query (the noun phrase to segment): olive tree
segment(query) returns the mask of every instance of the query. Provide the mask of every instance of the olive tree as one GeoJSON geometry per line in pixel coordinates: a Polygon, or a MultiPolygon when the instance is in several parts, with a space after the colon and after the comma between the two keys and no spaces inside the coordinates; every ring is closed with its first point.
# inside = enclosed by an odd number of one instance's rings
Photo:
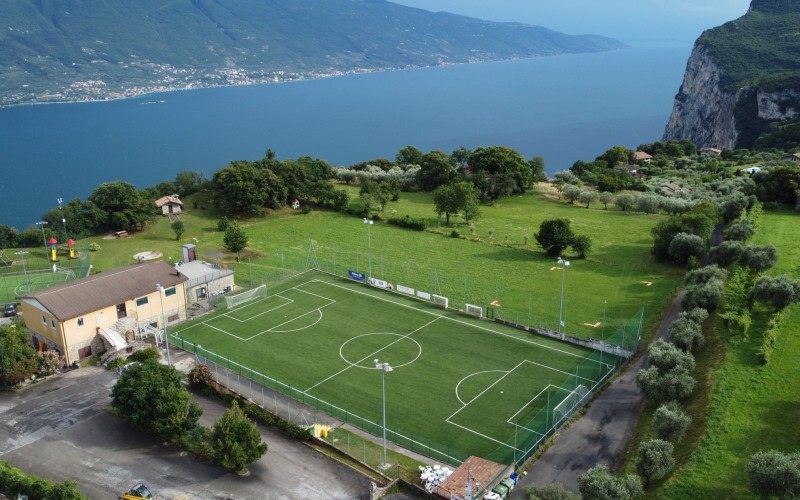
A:
{"type": "Polygon", "coordinates": [[[673,454],[674,447],[671,443],[660,439],[653,439],[640,444],[638,451],[638,460],[636,466],[637,473],[644,479],[647,485],[653,480],[664,478],[675,465],[673,454]]]}
{"type": "Polygon", "coordinates": [[[611,192],[605,191],[599,194],[599,202],[603,204],[605,209],[607,210],[608,208],[608,204],[612,202],[613,198],[613,194],[611,192]]]}
{"type": "Polygon", "coordinates": [[[679,442],[691,422],[691,417],[682,410],[677,402],[672,401],[663,404],[658,407],[654,413],[653,418],[653,424],[657,437],[662,440],[676,443],[679,442]]]}
{"type": "Polygon", "coordinates": [[[682,400],[689,396],[693,390],[696,382],[691,373],[695,365],[694,357],[690,353],[682,351],[670,343],[659,340],[650,345],[648,349],[648,368],[642,369],[637,373],[635,382],[649,400],[660,402],[675,400],[682,400]]]}
{"type": "Polygon", "coordinates": [[[743,250],[740,259],[741,263],[755,272],[759,273],[767,270],[771,268],[776,264],[778,257],[777,249],[771,244],[761,246],[746,246],[743,250]]]}
{"type": "Polygon", "coordinates": [[[643,494],[643,490],[640,478],[633,474],[628,475],[623,478],[618,478],[612,475],[606,465],[602,464],[597,464],[585,473],[578,476],[578,488],[583,498],[597,500],[624,500],[640,498],[643,494]]]}
{"type": "Polygon", "coordinates": [[[678,317],[668,326],[668,334],[671,342],[680,349],[690,352],[695,352],[701,348],[704,344],[705,340],[702,329],[702,324],[708,316],[708,312],[704,309],[696,308],[688,312],[686,311],[679,313],[678,317]]]}
{"type": "Polygon", "coordinates": [[[744,468],[749,481],[751,490],[761,498],[793,498],[800,495],[800,453],[784,453],[774,450],[756,452],[744,468]]]}
{"type": "Polygon", "coordinates": [[[710,260],[723,267],[727,267],[739,260],[744,247],[741,241],[732,240],[734,241],[725,241],[711,248],[708,255],[710,260]]]}
{"type": "Polygon", "coordinates": [[[618,195],[614,201],[616,207],[625,212],[633,209],[636,203],[636,199],[633,194],[626,193],[618,195]]]}
{"type": "Polygon", "coordinates": [[[668,254],[671,261],[678,264],[686,264],[693,257],[699,260],[705,252],[705,244],[701,237],[691,234],[682,232],[675,235],[669,244],[668,249],[668,254]]]}
{"type": "Polygon", "coordinates": [[[743,242],[748,240],[756,233],[752,223],[749,219],[739,219],[730,223],[726,232],[726,240],[730,240],[743,242]]]}
{"type": "Polygon", "coordinates": [[[756,301],[770,305],[775,309],[780,310],[795,302],[800,301],[800,280],[795,280],[786,275],[779,276],[761,276],[755,283],[750,294],[750,301],[756,301]]]}
{"type": "Polygon", "coordinates": [[[596,191],[586,190],[581,190],[578,196],[578,200],[581,204],[585,204],[586,208],[588,209],[591,203],[598,201],[598,195],[596,191]]]}

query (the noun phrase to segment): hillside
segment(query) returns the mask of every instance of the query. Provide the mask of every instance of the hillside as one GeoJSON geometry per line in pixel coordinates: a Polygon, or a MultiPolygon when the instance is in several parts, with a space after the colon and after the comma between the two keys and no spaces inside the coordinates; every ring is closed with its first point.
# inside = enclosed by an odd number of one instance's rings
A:
{"type": "Polygon", "coordinates": [[[380,70],[619,49],[626,45],[598,35],[567,35],[536,26],[513,23],[496,23],[445,13],[433,13],[380,0],[175,0],[168,2],[160,0],[10,0],[0,13],[0,105],[119,98],[155,91],[223,85],[237,85],[317,77],[352,72],[380,70]]]}
{"type": "Polygon", "coordinates": [[[749,10],[744,16],[703,33],[696,43],[687,65],[683,83],[676,97],[672,113],[664,135],[665,140],[690,139],[700,147],[738,148],[773,147],[790,150],[800,145],[796,127],[788,127],[800,114],[800,40],[796,27],[800,21],[800,2],[793,0],[753,0],[749,10]]]}

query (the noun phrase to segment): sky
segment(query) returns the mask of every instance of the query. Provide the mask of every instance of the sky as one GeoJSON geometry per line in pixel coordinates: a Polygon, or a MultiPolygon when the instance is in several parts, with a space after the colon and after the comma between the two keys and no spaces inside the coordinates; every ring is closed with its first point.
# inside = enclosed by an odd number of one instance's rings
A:
{"type": "Polygon", "coordinates": [[[477,18],[495,21],[519,22],[537,25],[568,34],[598,34],[617,39],[634,47],[692,47],[698,36],[705,30],[735,19],[745,14],[751,0],[495,0],[390,0],[396,3],[433,11],[445,11],[477,18]]]}

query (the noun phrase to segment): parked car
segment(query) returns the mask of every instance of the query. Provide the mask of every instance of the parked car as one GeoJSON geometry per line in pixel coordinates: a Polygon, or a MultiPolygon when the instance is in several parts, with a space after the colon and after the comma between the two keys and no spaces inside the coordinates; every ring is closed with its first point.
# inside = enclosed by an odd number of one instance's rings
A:
{"type": "Polygon", "coordinates": [[[14,304],[7,304],[4,309],[4,316],[7,317],[12,317],[16,316],[16,305],[14,304]]]}

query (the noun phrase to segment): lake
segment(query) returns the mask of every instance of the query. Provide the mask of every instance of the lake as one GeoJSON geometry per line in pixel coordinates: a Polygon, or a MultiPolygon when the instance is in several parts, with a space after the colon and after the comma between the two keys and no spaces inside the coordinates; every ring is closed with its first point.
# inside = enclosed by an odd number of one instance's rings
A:
{"type": "Polygon", "coordinates": [[[0,193],[0,223],[23,228],[39,220],[43,212],[58,206],[57,199],[86,198],[100,182],[124,180],[141,187],[172,179],[182,170],[203,171],[209,176],[233,160],[256,160],[270,147],[280,159],[312,156],[343,166],[380,157],[393,158],[402,147],[410,144],[425,152],[436,149],[449,152],[460,147],[503,145],[517,149],[527,158],[543,156],[548,174],[567,169],[577,160],[590,161],[615,144],[632,148],[661,138],[690,53],[690,48],[640,49],[344,76],[333,78],[246,87],[234,87],[153,94],[135,99],[109,102],[23,106],[0,109],[0,193]]]}

